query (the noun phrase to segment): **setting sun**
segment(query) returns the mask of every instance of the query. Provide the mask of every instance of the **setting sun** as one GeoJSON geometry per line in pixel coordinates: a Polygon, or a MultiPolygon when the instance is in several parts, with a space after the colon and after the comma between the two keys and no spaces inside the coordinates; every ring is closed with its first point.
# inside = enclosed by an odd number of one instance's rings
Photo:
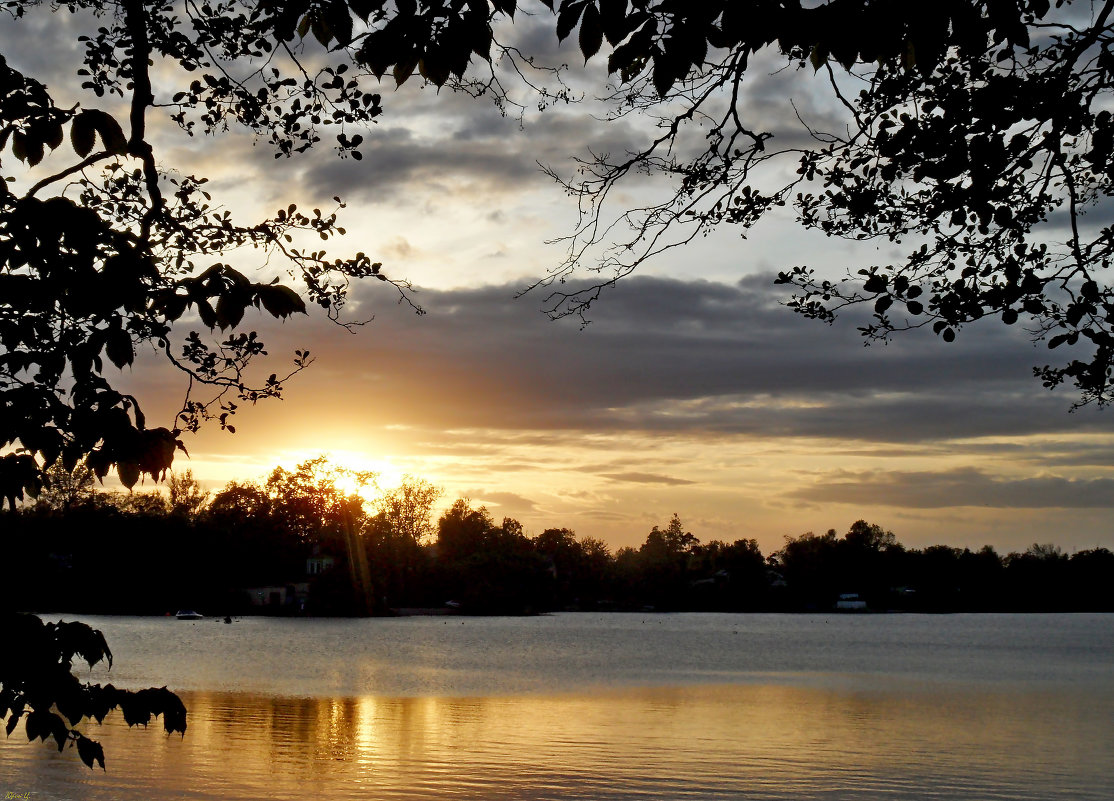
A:
{"type": "Polygon", "coordinates": [[[306,451],[284,452],[279,463],[288,468],[323,455],[330,465],[350,473],[340,475],[335,482],[336,486],[347,494],[359,494],[369,505],[373,505],[383,492],[397,487],[403,480],[404,472],[387,459],[369,457],[356,452],[344,450],[323,450],[314,452],[306,451]],[[361,483],[354,474],[366,474],[373,473],[372,480],[361,483]]]}

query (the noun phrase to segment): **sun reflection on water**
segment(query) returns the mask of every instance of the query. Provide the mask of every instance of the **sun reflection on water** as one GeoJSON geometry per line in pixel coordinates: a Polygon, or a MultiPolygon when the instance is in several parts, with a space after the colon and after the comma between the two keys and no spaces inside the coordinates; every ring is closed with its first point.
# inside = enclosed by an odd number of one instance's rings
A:
{"type": "Polygon", "coordinates": [[[24,786],[46,799],[234,798],[415,799],[436,798],[605,799],[651,798],[848,799],[889,795],[905,799],[1097,799],[1109,797],[1114,768],[1110,701],[1065,693],[869,692],[768,685],[628,689],[594,694],[473,698],[282,698],[226,693],[187,693],[191,724],[185,738],[167,737],[157,729],[130,731],[114,719],[90,732],[102,740],[108,754],[108,774],[85,772],[73,755],[11,742],[0,750],[0,775],[11,781],[1,789],[17,792],[24,786]]]}

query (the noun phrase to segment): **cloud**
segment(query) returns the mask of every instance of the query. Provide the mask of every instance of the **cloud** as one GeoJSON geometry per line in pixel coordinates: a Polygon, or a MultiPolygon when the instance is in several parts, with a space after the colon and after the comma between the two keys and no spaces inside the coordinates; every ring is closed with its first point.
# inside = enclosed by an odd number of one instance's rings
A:
{"type": "MultiPolygon", "coordinates": [[[[319,361],[290,385],[286,398],[304,410],[328,409],[331,423],[363,420],[368,413],[379,423],[439,430],[496,431],[530,439],[539,458],[554,441],[568,441],[570,431],[595,432],[601,452],[611,447],[607,435],[639,430],[659,436],[801,438],[862,442],[910,453],[949,442],[1048,434],[1092,438],[1092,446],[1109,448],[1114,418],[1090,408],[1068,415],[1071,394],[1046,392],[1031,376],[1031,366],[1045,357],[1013,329],[990,320],[966,330],[951,345],[925,331],[908,332],[890,345],[864,348],[852,318],[830,327],[800,318],[777,303],[783,297],[768,274],[732,284],[635,276],[625,280],[605,297],[585,331],[569,320],[552,322],[538,311],[539,297],[513,298],[517,284],[450,290],[421,290],[417,297],[428,313],[420,318],[393,300],[384,305],[371,287],[357,286],[358,316],[377,315],[354,335],[317,317],[278,325],[259,318],[260,332],[274,359],[307,346],[319,361]]],[[[669,473],[643,464],[599,465],[600,474],[669,473]]],[[[133,379],[155,394],[166,375],[144,371],[133,379]]],[[[180,405],[180,386],[169,384],[167,404],[180,405]]],[[[471,454],[483,439],[463,434],[471,454]]],[[[577,446],[592,448],[593,442],[578,435],[577,446]]],[[[1101,461],[1104,451],[1084,458],[1101,461]]]]}
{"type": "Polygon", "coordinates": [[[422,386],[438,388],[410,408],[415,414],[440,415],[449,425],[533,429],[647,430],[838,438],[904,443],[1062,431],[1110,432],[1114,421],[1088,410],[1067,416],[1070,396],[1045,392],[1031,376],[1031,366],[1043,357],[1015,329],[993,323],[971,327],[950,345],[926,332],[911,332],[889,345],[864,348],[851,319],[829,327],[799,318],[777,303],[783,297],[767,274],[735,284],[642,277],[628,278],[606,295],[586,331],[567,321],[550,322],[537,312],[538,296],[513,300],[514,284],[447,291],[424,290],[418,295],[428,315],[418,320],[385,311],[375,322],[373,338],[392,342],[391,349],[369,348],[361,337],[339,342],[346,370],[362,362],[373,363],[401,395],[414,396],[422,386]]]}
{"type": "Polygon", "coordinates": [[[949,471],[919,472],[837,471],[810,486],[788,493],[789,497],[814,502],[825,502],[855,505],[878,505],[924,509],[959,507],[979,507],[1027,509],[1050,508],[1081,509],[1114,508],[1114,478],[1075,479],[1047,475],[1024,479],[996,478],[974,468],[957,468],[949,471]]]}
{"type": "Polygon", "coordinates": [[[536,502],[515,493],[499,491],[489,491],[481,489],[466,489],[461,495],[470,499],[474,503],[495,505],[502,511],[519,511],[532,512],[538,508],[536,502]]]}
{"type": "Polygon", "coordinates": [[[629,472],[625,473],[600,473],[601,477],[610,479],[617,482],[622,482],[642,484],[657,484],[673,486],[689,485],[697,482],[653,473],[629,472]]]}

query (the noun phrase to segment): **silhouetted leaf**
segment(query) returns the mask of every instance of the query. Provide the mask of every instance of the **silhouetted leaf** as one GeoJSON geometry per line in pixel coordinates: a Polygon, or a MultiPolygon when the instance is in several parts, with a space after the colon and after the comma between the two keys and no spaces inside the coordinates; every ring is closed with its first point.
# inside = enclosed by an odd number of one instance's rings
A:
{"type": "Polygon", "coordinates": [[[603,32],[608,42],[613,46],[619,44],[627,35],[631,29],[627,22],[627,0],[600,0],[599,13],[603,32]]]}
{"type": "Polygon", "coordinates": [[[294,313],[306,313],[306,307],[302,298],[290,288],[282,285],[275,284],[273,285],[260,285],[257,290],[259,300],[268,313],[275,317],[285,318],[294,313]]]}
{"type": "Polygon", "coordinates": [[[91,129],[99,135],[106,151],[116,155],[124,155],[127,151],[127,141],[119,124],[112,116],[98,109],[84,109],[76,116],[71,126],[71,142],[79,155],[85,156],[92,150],[91,135],[85,128],[91,129]]]}
{"type": "Polygon", "coordinates": [[[99,764],[105,771],[105,764],[103,748],[99,743],[88,738],[83,735],[78,735],[76,743],[79,756],[84,764],[92,770],[94,763],[99,764]]]}
{"type": "Polygon", "coordinates": [[[134,353],[131,336],[128,332],[120,328],[112,328],[107,331],[105,345],[105,353],[116,367],[122,368],[133,363],[134,353]]]}
{"type": "Polygon", "coordinates": [[[234,297],[229,293],[225,293],[218,297],[215,309],[216,321],[221,330],[233,328],[239,324],[243,317],[245,310],[245,303],[241,300],[234,297]]]}
{"type": "Polygon", "coordinates": [[[327,11],[329,27],[333,36],[337,41],[338,45],[346,46],[352,42],[353,25],[346,2],[342,0],[334,0],[327,6],[327,11]]]}
{"type": "Polygon", "coordinates": [[[660,53],[656,53],[653,58],[653,74],[652,78],[655,89],[660,97],[664,97],[669,91],[675,80],[675,76],[673,70],[673,66],[669,58],[660,53]]]}
{"type": "Polygon", "coordinates": [[[217,316],[215,311],[208,301],[204,299],[200,299],[196,301],[197,309],[203,323],[210,328],[214,328],[217,323],[217,316]]]}
{"type": "Polygon", "coordinates": [[[139,481],[140,472],[138,463],[121,460],[117,462],[117,470],[120,481],[127,489],[131,489],[139,481]]]}
{"type": "Polygon", "coordinates": [[[579,45],[586,62],[599,51],[603,40],[603,32],[600,15],[596,6],[590,4],[585,7],[581,21],[579,35],[579,45]]]}
{"type": "Polygon", "coordinates": [[[562,5],[558,17],[558,21],[556,29],[557,36],[559,41],[563,41],[571,32],[575,28],[580,17],[586,6],[585,0],[574,0],[574,2],[567,2],[562,5]]]}
{"type": "Polygon", "coordinates": [[[418,63],[418,57],[410,57],[404,62],[396,63],[393,69],[392,74],[396,82],[396,84],[400,86],[405,83],[412,74],[418,63]]]}

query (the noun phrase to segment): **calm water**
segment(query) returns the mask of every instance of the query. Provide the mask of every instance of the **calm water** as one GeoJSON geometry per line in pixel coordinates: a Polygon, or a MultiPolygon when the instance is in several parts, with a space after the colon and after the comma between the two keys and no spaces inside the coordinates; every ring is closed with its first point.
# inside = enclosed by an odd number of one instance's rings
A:
{"type": "Polygon", "coordinates": [[[30,793],[32,798],[128,801],[132,799],[780,799],[1049,799],[1109,801],[1114,791],[1114,615],[869,616],[582,615],[531,618],[339,620],[243,619],[231,625],[144,618],[82,618],[105,631],[117,659],[112,671],[85,671],[91,680],[135,687],[166,684],[181,693],[191,712],[186,738],[164,736],[160,727],[130,731],[118,719],[85,728],[106,746],[108,773],[89,773],[72,753],[24,743],[19,732],[0,746],[0,792],[30,793]]]}

